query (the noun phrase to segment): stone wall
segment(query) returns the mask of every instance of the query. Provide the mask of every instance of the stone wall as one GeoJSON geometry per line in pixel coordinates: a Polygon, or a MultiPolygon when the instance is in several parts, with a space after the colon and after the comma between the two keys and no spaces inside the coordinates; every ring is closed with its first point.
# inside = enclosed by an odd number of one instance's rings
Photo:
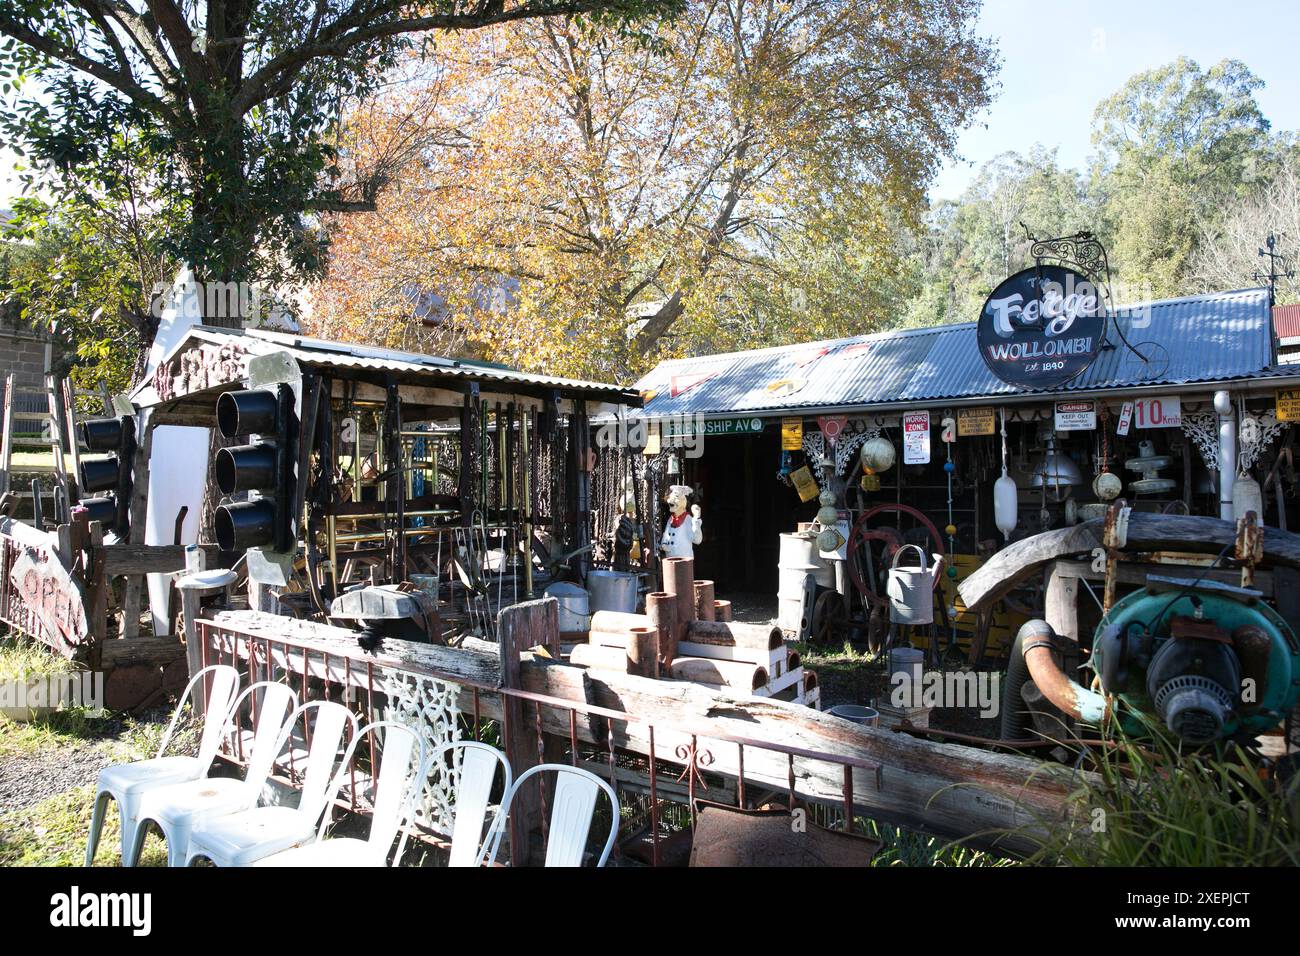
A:
{"type": "Polygon", "coordinates": [[[17,385],[24,388],[41,388],[44,384],[47,356],[47,342],[37,337],[8,329],[0,328],[0,380],[6,380],[10,372],[15,373],[17,385]]]}

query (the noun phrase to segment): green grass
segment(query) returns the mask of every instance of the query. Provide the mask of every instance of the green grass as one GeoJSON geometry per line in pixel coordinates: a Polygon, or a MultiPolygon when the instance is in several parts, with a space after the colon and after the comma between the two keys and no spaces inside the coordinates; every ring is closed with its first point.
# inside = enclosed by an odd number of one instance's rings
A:
{"type": "Polygon", "coordinates": [[[22,680],[27,677],[66,674],[74,669],[74,664],[40,643],[21,637],[7,637],[0,640],[0,681],[22,680]]]}
{"type": "Polygon", "coordinates": [[[1054,826],[1026,862],[1037,864],[1088,866],[1300,866],[1300,777],[1293,778],[1287,786],[1261,776],[1252,758],[1236,745],[1190,754],[1156,730],[1149,736],[1136,741],[1121,735],[1115,748],[1096,756],[1096,774],[1074,794],[1082,827],[1054,826]]]}
{"type": "Polygon", "coordinates": [[[872,860],[873,867],[941,867],[948,868],[997,867],[1017,865],[1015,861],[990,853],[963,846],[956,842],[868,820],[860,831],[883,841],[882,849],[872,860]]]}
{"type": "MultiPolygon", "coordinates": [[[[83,866],[95,787],[85,786],[64,792],[32,806],[0,814],[0,866],[83,866]]],[[[96,866],[115,866],[120,864],[120,827],[116,807],[111,802],[105,818],[95,862],[96,866]]],[[[156,833],[151,833],[146,842],[139,866],[166,866],[166,847],[156,833]]]]}
{"type": "Polygon", "coordinates": [[[51,451],[13,451],[12,456],[12,470],[18,472],[27,469],[52,468],[54,464],[51,451]]]}

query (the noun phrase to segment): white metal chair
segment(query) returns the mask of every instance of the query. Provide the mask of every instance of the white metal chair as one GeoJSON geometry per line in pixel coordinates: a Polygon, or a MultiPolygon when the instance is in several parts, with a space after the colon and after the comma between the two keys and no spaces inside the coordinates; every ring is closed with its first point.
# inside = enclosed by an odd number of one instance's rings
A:
{"type": "Polygon", "coordinates": [[[187,862],[190,837],[195,826],[205,820],[235,813],[255,806],[278,753],[287,717],[297,706],[297,695],[287,684],[262,680],[247,687],[236,700],[231,710],[228,725],[237,735],[240,709],[243,700],[261,691],[261,705],[257,710],[248,766],[244,779],[229,777],[204,778],[151,789],[143,794],[138,805],[136,829],[129,860],[124,855],[123,866],[133,866],[138,859],[147,835],[148,824],[153,823],[162,831],[168,847],[168,866],[182,866],[187,862]]]}
{"type": "Polygon", "coordinates": [[[615,791],[607,782],[589,771],[565,764],[542,764],[530,768],[517,778],[503,800],[502,807],[494,822],[489,863],[495,863],[504,831],[508,826],[508,816],[513,800],[532,776],[553,771],[556,777],[549,823],[544,867],[576,867],[581,866],[599,792],[603,790],[609,798],[611,809],[610,831],[596,865],[603,868],[613,848],[620,820],[620,807],[615,791]]]}
{"type": "Polygon", "coordinates": [[[298,706],[285,725],[276,750],[277,756],[290,739],[300,717],[309,720],[308,712],[316,710],[297,807],[274,805],[253,807],[228,815],[201,820],[191,833],[186,866],[204,858],[221,867],[247,866],[259,859],[315,839],[317,824],[325,808],[339,753],[358,732],[358,720],[344,705],[328,701],[311,701],[298,706]]]}
{"type": "Polygon", "coordinates": [[[361,743],[370,735],[384,730],[384,739],[368,839],[324,837],[334,815],[329,811],[323,817],[315,841],[259,859],[251,865],[262,867],[330,867],[349,866],[382,867],[386,865],[389,851],[399,830],[409,818],[421,779],[419,775],[425,764],[424,742],[413,730],[398,721],[379,721],[365,727],[354,737],[334,779],[331,793],[337,795],[347,781],[349,770],[361,743]]]}
{"type": "MultiPolygon", "coordinates": [[[[491,839],[495,830],[496,816],[485,834],[484,826],[498,766],[502,769],[504,780],[503,797],[510,792],[513,776],[508,760],[502,752],[486,744],[474,741],[455,741],[438,747],[427,759],[418,778],[423,784],[447,754],[451,754],[454,763],[459,752],[460,766],[455,796],[448,867],[481,867],[490,849],[491,839]]],[[[409,826],[404,828],[395,859],[401,861],[409,832],[409,826]]]]}
{"type": "Polygon", "coordinates": [[[179,701],[170,724],[163,738],[156,757],[131,763],[113,765],[102,769],[98,778],[86,854],[86,866],[92,865],[102,829],[107,804],[110,797],[117,803],[121,824],[121,852],[124,863],[135,842],[139,802],[144,793],[155,788],[198,779],[206,775],[216,754],[239,684],[239,672],[232,666],[219,664],[202,668],[189,681],[179,701]],[[204,710],[203,727],[197,756],[174,755],[164,756],[186,704],[202,681],[211,678],[211,687],[204,710]]]}

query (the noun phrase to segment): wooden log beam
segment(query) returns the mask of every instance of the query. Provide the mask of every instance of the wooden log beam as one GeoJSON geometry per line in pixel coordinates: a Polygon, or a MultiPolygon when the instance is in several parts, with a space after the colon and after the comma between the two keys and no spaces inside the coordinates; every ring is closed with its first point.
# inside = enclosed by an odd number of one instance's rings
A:
{"type": "Polygon", "coordinates": [[[176,636],[168,635],[163,637],[142,636],[131,639],[120,638],[102,641],[100,651],[101,668],[108,669],[113,667],[132,665],[167,666],[176,662],[185,656],[185,647],[176,636]]]}
{"type": "MultiPolygon", "coordinates": [[[[1015,542],[995,555],[960,584],[959,592],[967,608],[977,613],[1035,575],[1048,562],[1059,558],[1085,554],[1102,545],[1104,519],[1095,519],[1072,527],[1050,531],[1015,542]]],[[[1200,554],[1216,554],[1236,541],[1236,524],[1216,518],[1132,512],[1129,517],[1124,553],[1177,550],[1200,554]]],[[[1300,568],[1300,535],[1273,528],[1263,528],[1263,564],[1300,568]]]]}
{"type": "MultiPolygon", "coordinates": [[[[1017,854],[1035,849],[1034,834],[1068,820],[1073,794],[1093,777],[1026,757],[996,753],[858,725],[792,703],[711,691],[689,682],[652,680],[607,670],[585,671],[586,681],[572,680],[573,668],[538,660],[522,660],[521,675],[525,690],[566,700],[585,701],[629,714],[629,722],[611,720],[614,746],[642,755],[649,754],[648,725],[655,725],[655,758],[680,763],[675,751],[695,733],[714,759],[707,771],[734,777],[739,769],[737,745],[712,735],[768,742],[880,763],[881,786],[869,771],[853,770],[852,799],[859,812],[903,826],[1017,854]]],[[[268,636],[275,661],[296,673],[302,672],[302,651],[273,643],[277,640],[309,641],[315,650],[308,663],[312,675],[324,676],[324,652],[330,653],[330,678],[335,684],[350,675],[353,685],[365,686],[367,665],[436,672],[448,680],[497,687],[500,662],[488,652],[386,640],[373,655],[359,653],[352,631],[245,611],[222,611],[213,621],[268,636]]],[[[842,804],[844,780],[842,765],[795,757],[795,796],[834,805],[842,804]]],[[[746,745],[744,755],[746,785],[786,792],[789,770],[786,755],[746,745]]],[[[580,741],[604,748],[605,716],[583,720],[580,714],[575,729],[580,741]]],[[[570,731],[568,711],[542,707],[543,732],[567,738],[570,731]]],[[[500,720],[500,696],[480,690],[477,701],[483,718],[500,720]]],[[[467,713],[473,706],[472,689],[464,688],[459,705],[467,713]]]]}
{"type": "MultiPolygon", "coordinates": [[[[110,576],[119,575],[135,575],[151,573],[167,573],[184,570],[186,566],[186,547],[182,545],[171,545],[116,544],[103,546],[106,573],[110,576]]],[[[221,552],[216,545],[198,545],[213,567],[221,552]]]]}

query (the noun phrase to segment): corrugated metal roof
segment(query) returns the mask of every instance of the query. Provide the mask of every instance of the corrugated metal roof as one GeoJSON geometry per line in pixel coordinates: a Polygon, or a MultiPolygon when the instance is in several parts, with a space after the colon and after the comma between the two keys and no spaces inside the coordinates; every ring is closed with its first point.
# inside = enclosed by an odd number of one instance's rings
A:
{"type": "Polygon", "coordinates": [[[1300,304],[1291,304],[1289,305],[1275,306],[1273,310],[1273,318],[1276,334],[1279,338],[1284,339],[1300,337],[1300,304]]]}
{"type": "Polygon", "coordinates": [[[391,372],[405,379],[431,385],[450,379],[479,382],[485,384],[583,393],[629,405],[641,404],[637,391],[611,384],[525,373],[496,364],[317,339],[301,335],[263,330],[238,330],[194,326],[167,359],[198,340],[216,343],[236,340],[260,354],[285,351],[303,366],[391,372]]]}
{"type": "MultiPolygon", "coordinates": [[[[644,394],[653,393],[644,407],[647,415],[705,414],[885,404],[1009,395],[1027,392],[999,381],[985,366],[977,347],[975,322],[662,362],[635,385],[644,394]]],[[[1265,373],[1273,359],[1270,314],[1266,289],[1251,289],[1155,302],[1125,309],[1108,327],[1107,339],[1112,345],[1078,378],[1052,393],[1100,388],[1220,381],[1265,373]],[[1117,326],[1130,343],[1151,361],[1146,362],[1123,344],[1117,326]]]]}

